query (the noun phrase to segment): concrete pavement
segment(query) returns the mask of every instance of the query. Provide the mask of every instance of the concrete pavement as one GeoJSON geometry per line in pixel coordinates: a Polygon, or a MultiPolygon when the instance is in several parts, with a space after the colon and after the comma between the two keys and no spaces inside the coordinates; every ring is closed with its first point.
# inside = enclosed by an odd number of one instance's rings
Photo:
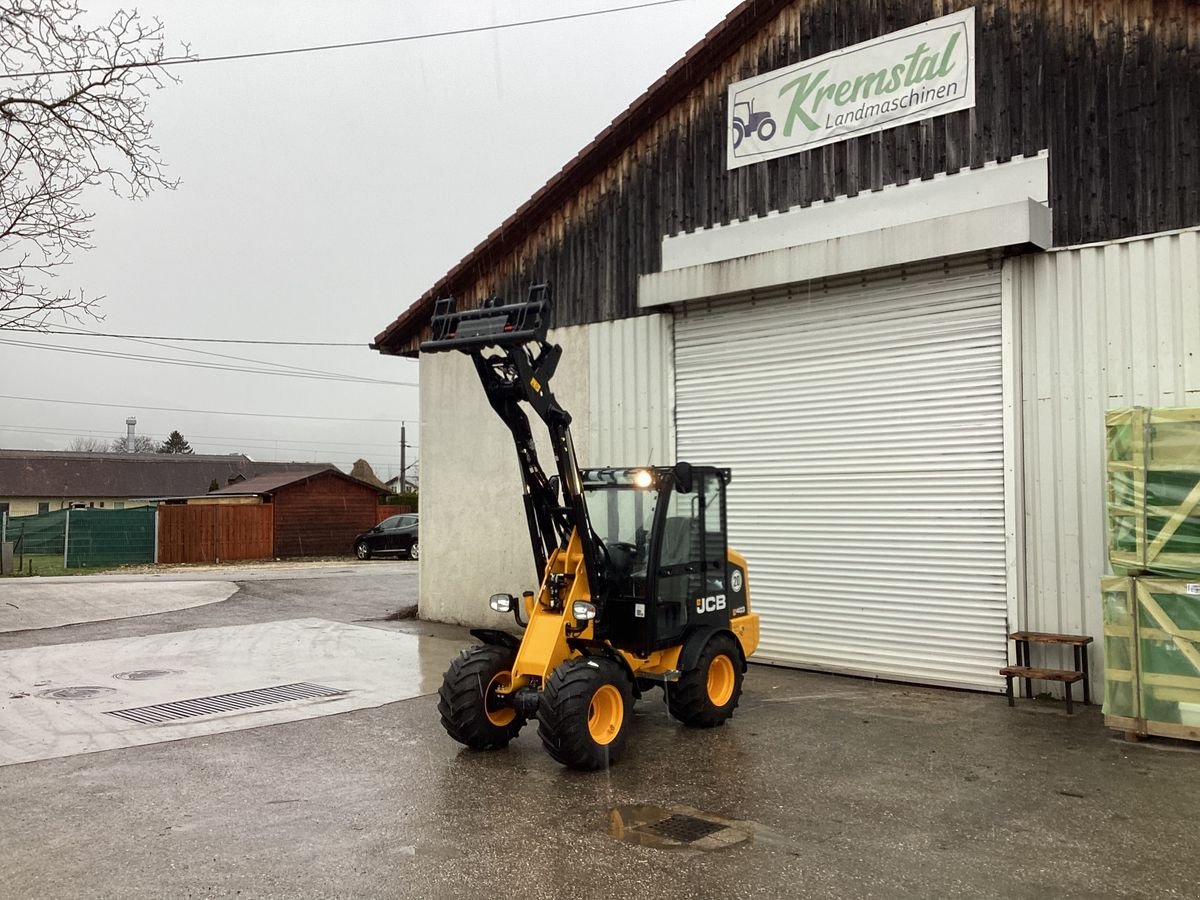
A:
{"type": "MultiPolygon", "coordinates": [[[[1103,728],[1095,708],[1067,718],[1058,703],[1024,702],[1010,710],[1002,698],[752,666],[738,715],[724,728],[691,732],[668,718],[656,692],[637,705],[626,758],[606,772],[585,775],[564,771],[543,752],[532,725],[505,751],[472,754],[447,739],[438,722],[433,694],[333,716],[0,768],[0,882],[6,895],[24,898],[298,897],[545,898],[579,896],[679,898],[1194,897],[1194,858],[1200,851],[1200,756],[1193,745],[1156,742],[1128,745],[1103,728]],[[732,823],[748,837],[712,852],[615,837],[614,818],[632,809],[653,809],[732,823]]],[[[0,636],[0,648],[40,646],[315,615],[465,645],[465,631],[411,620],[390,621],[387,614],[415,599],[415,575],[352,577],[248,584],[226,602],[154,616],[0,636]]]]}

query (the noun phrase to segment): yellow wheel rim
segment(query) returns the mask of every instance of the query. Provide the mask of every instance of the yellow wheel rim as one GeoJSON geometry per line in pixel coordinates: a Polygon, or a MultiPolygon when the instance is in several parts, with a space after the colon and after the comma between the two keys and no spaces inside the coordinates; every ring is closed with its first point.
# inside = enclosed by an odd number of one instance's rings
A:
{"type": "Polygon", "coordinates": [[[622,694],[614,685],[607,684],[600,687],[593,696],[588,709],[588,727],[591,738],[599,745],[607,745],[615,739],[620,730],[623,721],[624,707],[622,694]]]}
{"type": "Polygon", "coordinates": [[[516,711],[510,707],[501,707],[493,708],[494,699],[496,691],[502,688],[507,688],[511,683],[511,672],[505,671],[496,674],[489,683],[484,697],[485,703],[485,713],[490,723],[498,727],[505,727],[512,723],[516,716],[516,711]]]}
{"type": "Polygon", "coordinates": [[[728,703],[733,694],[736,680],[734,665],[728,656],[722,654],[715,656],[710,664],[707,675],[707,692],[709,700],[714,706],[722,707],[728,703]]]}

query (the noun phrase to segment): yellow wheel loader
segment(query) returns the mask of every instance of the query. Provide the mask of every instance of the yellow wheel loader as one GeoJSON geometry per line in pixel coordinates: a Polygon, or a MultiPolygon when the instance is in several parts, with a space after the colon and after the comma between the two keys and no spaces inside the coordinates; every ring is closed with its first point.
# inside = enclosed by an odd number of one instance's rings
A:
{"type": "Polygon", "coordinates": [[[572,442],[569,416],[549,389],[562,349],[545,341],[551,312],[548,286],[538,284],[525,302],[506,304],[494,297],[477,310],[457,312],[453,297],[436,302],[430,341],[422,343],[421,352],[462,351],[471,357],[490,403],[513,435],[523,483],[526,519],[540,586],[519,596],[500,592],[490,597],[491,609],[513,615],[524,636],[494,629],[471,630],[482,645],[464,651],[446,671],[437,704],[443,725],[453,739],[473,749],[504,748],[533,717],[545,750],[559,763],[581,771],[602,768],[619,758],[626,742],[634,700],[656,686],[663,689],[670,714],[690,727],[719,726],[732,716],[739,701],[746,661],[758,645],[759,619],[751,610],[746,559],[727,546],[725,501],[730,470],[681,463],[668,467],[579,469],[572,442]],[[548,477],[539,462],[525,406],[533,410],[549,431],[558,474],[548,477]]]}

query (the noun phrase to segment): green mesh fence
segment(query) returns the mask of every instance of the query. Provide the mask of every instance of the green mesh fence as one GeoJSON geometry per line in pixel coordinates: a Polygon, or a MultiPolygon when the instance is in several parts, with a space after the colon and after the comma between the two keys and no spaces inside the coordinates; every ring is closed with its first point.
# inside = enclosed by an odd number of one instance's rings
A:
{"type": "Polygon", "coordinates": [[[154,562],[155,511],[152,506],[124,510],[87,508],[55,511],[37,515],[10,518],[5,522],[3,540],[14,543],[14,552],[25,557],[51,556],[65,560],[65,568],[83,568],[154,562]]]}
{"type": "Polygon", "coordinates": [[[154,538],[155,512],[153,507],[139,507],[131,509],[119,510],[91,508],[71,510],[67,540],[66,568],[80,568],[154,562],[154,538]]]}
{"type": "Polygon", "coordinates": [[[35,515],[8,518],[4,526],[3,540],[14,543],[16,552],[27,556],[62,555],[65,547],[64,540],[67,515],[66,509],[53,512],[35,515]]]}

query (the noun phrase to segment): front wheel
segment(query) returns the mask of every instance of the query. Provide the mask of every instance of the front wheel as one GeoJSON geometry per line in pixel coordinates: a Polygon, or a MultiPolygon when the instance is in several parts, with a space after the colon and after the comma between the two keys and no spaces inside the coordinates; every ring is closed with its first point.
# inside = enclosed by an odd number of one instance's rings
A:
{"type": "Polygon", "coordinates": [[[600,769],[617,760],[623,751],[632,710],[632,687],[624,669],[611,659],[579,657],[565,662],[556,669],[547,681],[539,705],[539,735],[546,750],[556,761],[572,769],[588,771],[600,769]]]}
{"type": "Polygon", "coordinates": [[[497,691],[511,682],[511,672],[516,656],[516,649],[495,645],[482,645],[464,650],[453,662],[445,674],[439,693],[438,709],[442,724],[450,737],[470,748],[479,750],[503,748],[515,737],[527,721],[512,708],[498,703],[497,691]]]}
{"type": "Polygon", "coordinates": [[[371,551],[369,545],[364,541],[360,541],[355,548],[357,558],[361,560],[369,560],[371,557],[371,551]]]}
{"type": "Polygon", "coordinates": [[[735,639],[730,634],[720,633],[711,637],[700,654],[695,666],[682,673],[678,681],[667,685],[666,697],[670,714],[687,726],[702,728],[721,725],[734,714],[741,695],[743,675],[741,657],[735,639]]]}

